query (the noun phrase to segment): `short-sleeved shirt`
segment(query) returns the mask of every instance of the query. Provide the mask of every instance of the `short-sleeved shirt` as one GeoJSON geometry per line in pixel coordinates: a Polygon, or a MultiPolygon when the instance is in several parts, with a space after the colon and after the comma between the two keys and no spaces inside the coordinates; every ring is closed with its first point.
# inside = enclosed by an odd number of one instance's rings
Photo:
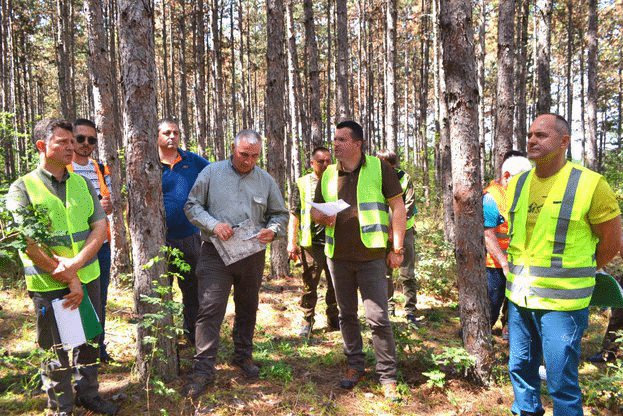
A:
{"type": "MultiPolygon", "coordinates": [[[[65,173],[60,181],[53,175],[41,167],[37,167],[34,172],[52,194],[57,196],[64,204],[66,201],[66,182],[69,177],[69,173],[65,169],[65,173]]],[[[25,208],[31,204],[23,179],[19,177],[10,187],[7,196],[7,208],[12,209],[25,208]]],[[[94,210],[88,221],[90,225],[106,218],[105,212],[101,205],[97,192],[89,180],[85,180],[93,201],[94,210]]]]}
{"type": "MultiPolygon", "coordinates": [[[[365,157],[362,153],[360,164],[351,172],[346,172],[341,169],[341,163],[337,163],[338,177],[338,198],[343,200],[351,206],[337,214],[334,237],[335,245],[333,259],[337,260],[358,261],[367,261],[385,258],[386,248],[368,248],[363,244],[360,234],[360,225],[358,216],[357,187],[360,169],[365,162],[365,157]]],[[[385,162],[381,160],[382,184],[382,193],[386,200],[402,195],[402,188],[395,169],[385,162]]],[[[321,180],[318,182],[315,194],[314,202],[325,202],[322,192],[321,180]]]]}
{"type": "MultiPolygon", "coordinates": [[[[325,227],[312,221],[311,226],[312,244],[324,245],[325,241],[325,227]]],[[[300,191],[298,186],[294,186],[292,194],[292,206],[290,210],[290,213],[300,219],[301,209],[301,202],[300,191]]],[[[316,188],[319,181],[314,174],[310,174],[311,180],[312,189],[316,188]]]]}
{"type": "Polygon", "coordinates": [[[496,201],[490,193],[486,193],[483,197],[483,208],[484,224],[484,228],[495,228],[499,225],[504,224],[504,217],[500,213],[496,201]]]}
{"type": "MultiPolygon", "coordinates": [[[[592,225],[598,224],[605,222],[614,218],[620,214],[620,210],[614,193],[604,178],[601,176],[596,187],[591,200],[591,205],[588,214],[587,222],[592,225]]],[[[526,244],[529,243],[537,220],[540,212],[551,189],[562,169],[559,172],[547,178],[540,178],[536,175],[533,175],[533,179],[530,185],[530,195],[528,203],[528,211],[526,223],[526,244]]]]}

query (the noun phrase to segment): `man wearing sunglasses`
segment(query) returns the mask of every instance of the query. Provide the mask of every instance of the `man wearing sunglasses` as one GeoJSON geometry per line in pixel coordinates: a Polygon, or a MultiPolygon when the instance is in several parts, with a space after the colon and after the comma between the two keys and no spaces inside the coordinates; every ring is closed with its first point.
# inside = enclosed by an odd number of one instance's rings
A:
{"type": "MultiPolygon", "coordinates": [[[[97,133],[95,123],[89,119],[78,118],[73,123],[74,140],[73,147],[73,156],[72,163],[67,166],[68,171],[81,175],[93,185],[106,215],[110,215],[112,211],[110,195],[110,187],[111,183],[109,169],[91,157],[97,145],[97,133]]],[[[108,236],[98,253],[98,259],[100,267],[100,282],[102,313],[101,318],[102,327],[105,328],[105,317],[108,289],[110,281],[111,253],[109,240],[111,232],[108,228],[108,236]]],[[[106,363],[111,361],[104,342],[105,338],[105,331],[100,338],[100,362],[106,363]]]]}

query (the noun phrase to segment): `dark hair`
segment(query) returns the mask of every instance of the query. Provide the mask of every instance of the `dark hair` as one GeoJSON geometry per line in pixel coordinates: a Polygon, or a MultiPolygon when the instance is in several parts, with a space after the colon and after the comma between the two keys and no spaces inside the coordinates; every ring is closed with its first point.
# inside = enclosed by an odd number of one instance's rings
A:
{"type": "Polygon", "coordinates": [[[389,164],[394,167],[397,166],[398,162],[398,157],[396,153],[387,149],[382,149],[379,151],[377,151],[376,155],[379,159],[383,160],[389,164]]]}
{"type": "Polygon", "coordinates": [[[515,156],[525,157],[527,156],[526,152],[521,151],[517,150],[508,150],[503,156],[503,162],[510,158],[511,157],[517,157],[515,156]]]}
{"type": "Polygon", "coordinates": [[[353,140],[363,142],[364,138],[363,131],[362,127],[356,122],[351,120],[347,120],[341,122],[337,124],[336,129],[349,128],[352,132],[351,136],[353,140]]]}
{"type": "Polygon", "coordinates": [[[73,127],[74,129],[79,126],[85,126],[90,127],[96,130],[97,132],[97,130],[96,126],[94,122],[88,119],[81,118],[77,118],[73,123],[73,127]]]}
{"type": "Polygon", "coordinates": [[[159,132],[163,124],[173,124],[177,126],[179,129],[179,123],[176,119],[170,118],[163,118],[159,120],[158,120],[157,124],[158,130],[159,132]]]}
{"type": "Polygon", "coordinates": [[[537,117],[544,116],[542,115],[547,115],[555,117],[556,121],[556,124],[555,124],[557,132],[561,135],[565,135],[570,136],[571,134],[571,130],[569,124],[565,118],[560,115],[553,113],[542,113],[537,115],[537,117]]]}
{"type": "Polygon", "coordinates": [[[33,142],[36,147],[36,142],[40,140],[44,141],[47,147],[49,140],[53,135],[53,131],[58,128],[60,128],[70,132],[73,132],[72,124],[67,121],[63,119],[57,118],[43,118],[34,126],[33,133],[33,142]]]}
{"type": "Polygon", "coordinates": [[[330,154],[330,150],[327,148],[323,146],[316,146],[313,150],[311,156],[312,154],[312,158],[318,152],[329,152],[330,154]]]}

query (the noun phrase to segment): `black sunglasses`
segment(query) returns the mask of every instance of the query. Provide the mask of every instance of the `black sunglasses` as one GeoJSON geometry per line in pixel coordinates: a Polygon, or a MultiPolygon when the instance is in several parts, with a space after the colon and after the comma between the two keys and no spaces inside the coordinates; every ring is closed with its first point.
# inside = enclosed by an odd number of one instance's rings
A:
{"type": "Polygon", "coordinates": [[[75,139],[77,143],[82,143],[86,140],[88,139],[88,143],[89,145],[93,145],[97,143],[97,138],[93,136],[77,135],[76,134],[75,139]]]}

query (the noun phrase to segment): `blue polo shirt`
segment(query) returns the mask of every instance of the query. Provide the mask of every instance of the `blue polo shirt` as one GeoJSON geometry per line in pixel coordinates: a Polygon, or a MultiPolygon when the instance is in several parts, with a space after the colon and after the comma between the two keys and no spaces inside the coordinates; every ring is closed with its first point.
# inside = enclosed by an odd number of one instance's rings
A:
{"type": "Polygon", "coordinates": [[[166,239],[171,240],[184,238],[199,232],[198,228],[191,224],[188,220],[183,209],[189,194],[199,174],[210,162],[194,153],[178,149],[179,156],[172,165],[161,163],[162,167],[162,187],[166,219],[166,224],[167,230],[166,239]]]}

